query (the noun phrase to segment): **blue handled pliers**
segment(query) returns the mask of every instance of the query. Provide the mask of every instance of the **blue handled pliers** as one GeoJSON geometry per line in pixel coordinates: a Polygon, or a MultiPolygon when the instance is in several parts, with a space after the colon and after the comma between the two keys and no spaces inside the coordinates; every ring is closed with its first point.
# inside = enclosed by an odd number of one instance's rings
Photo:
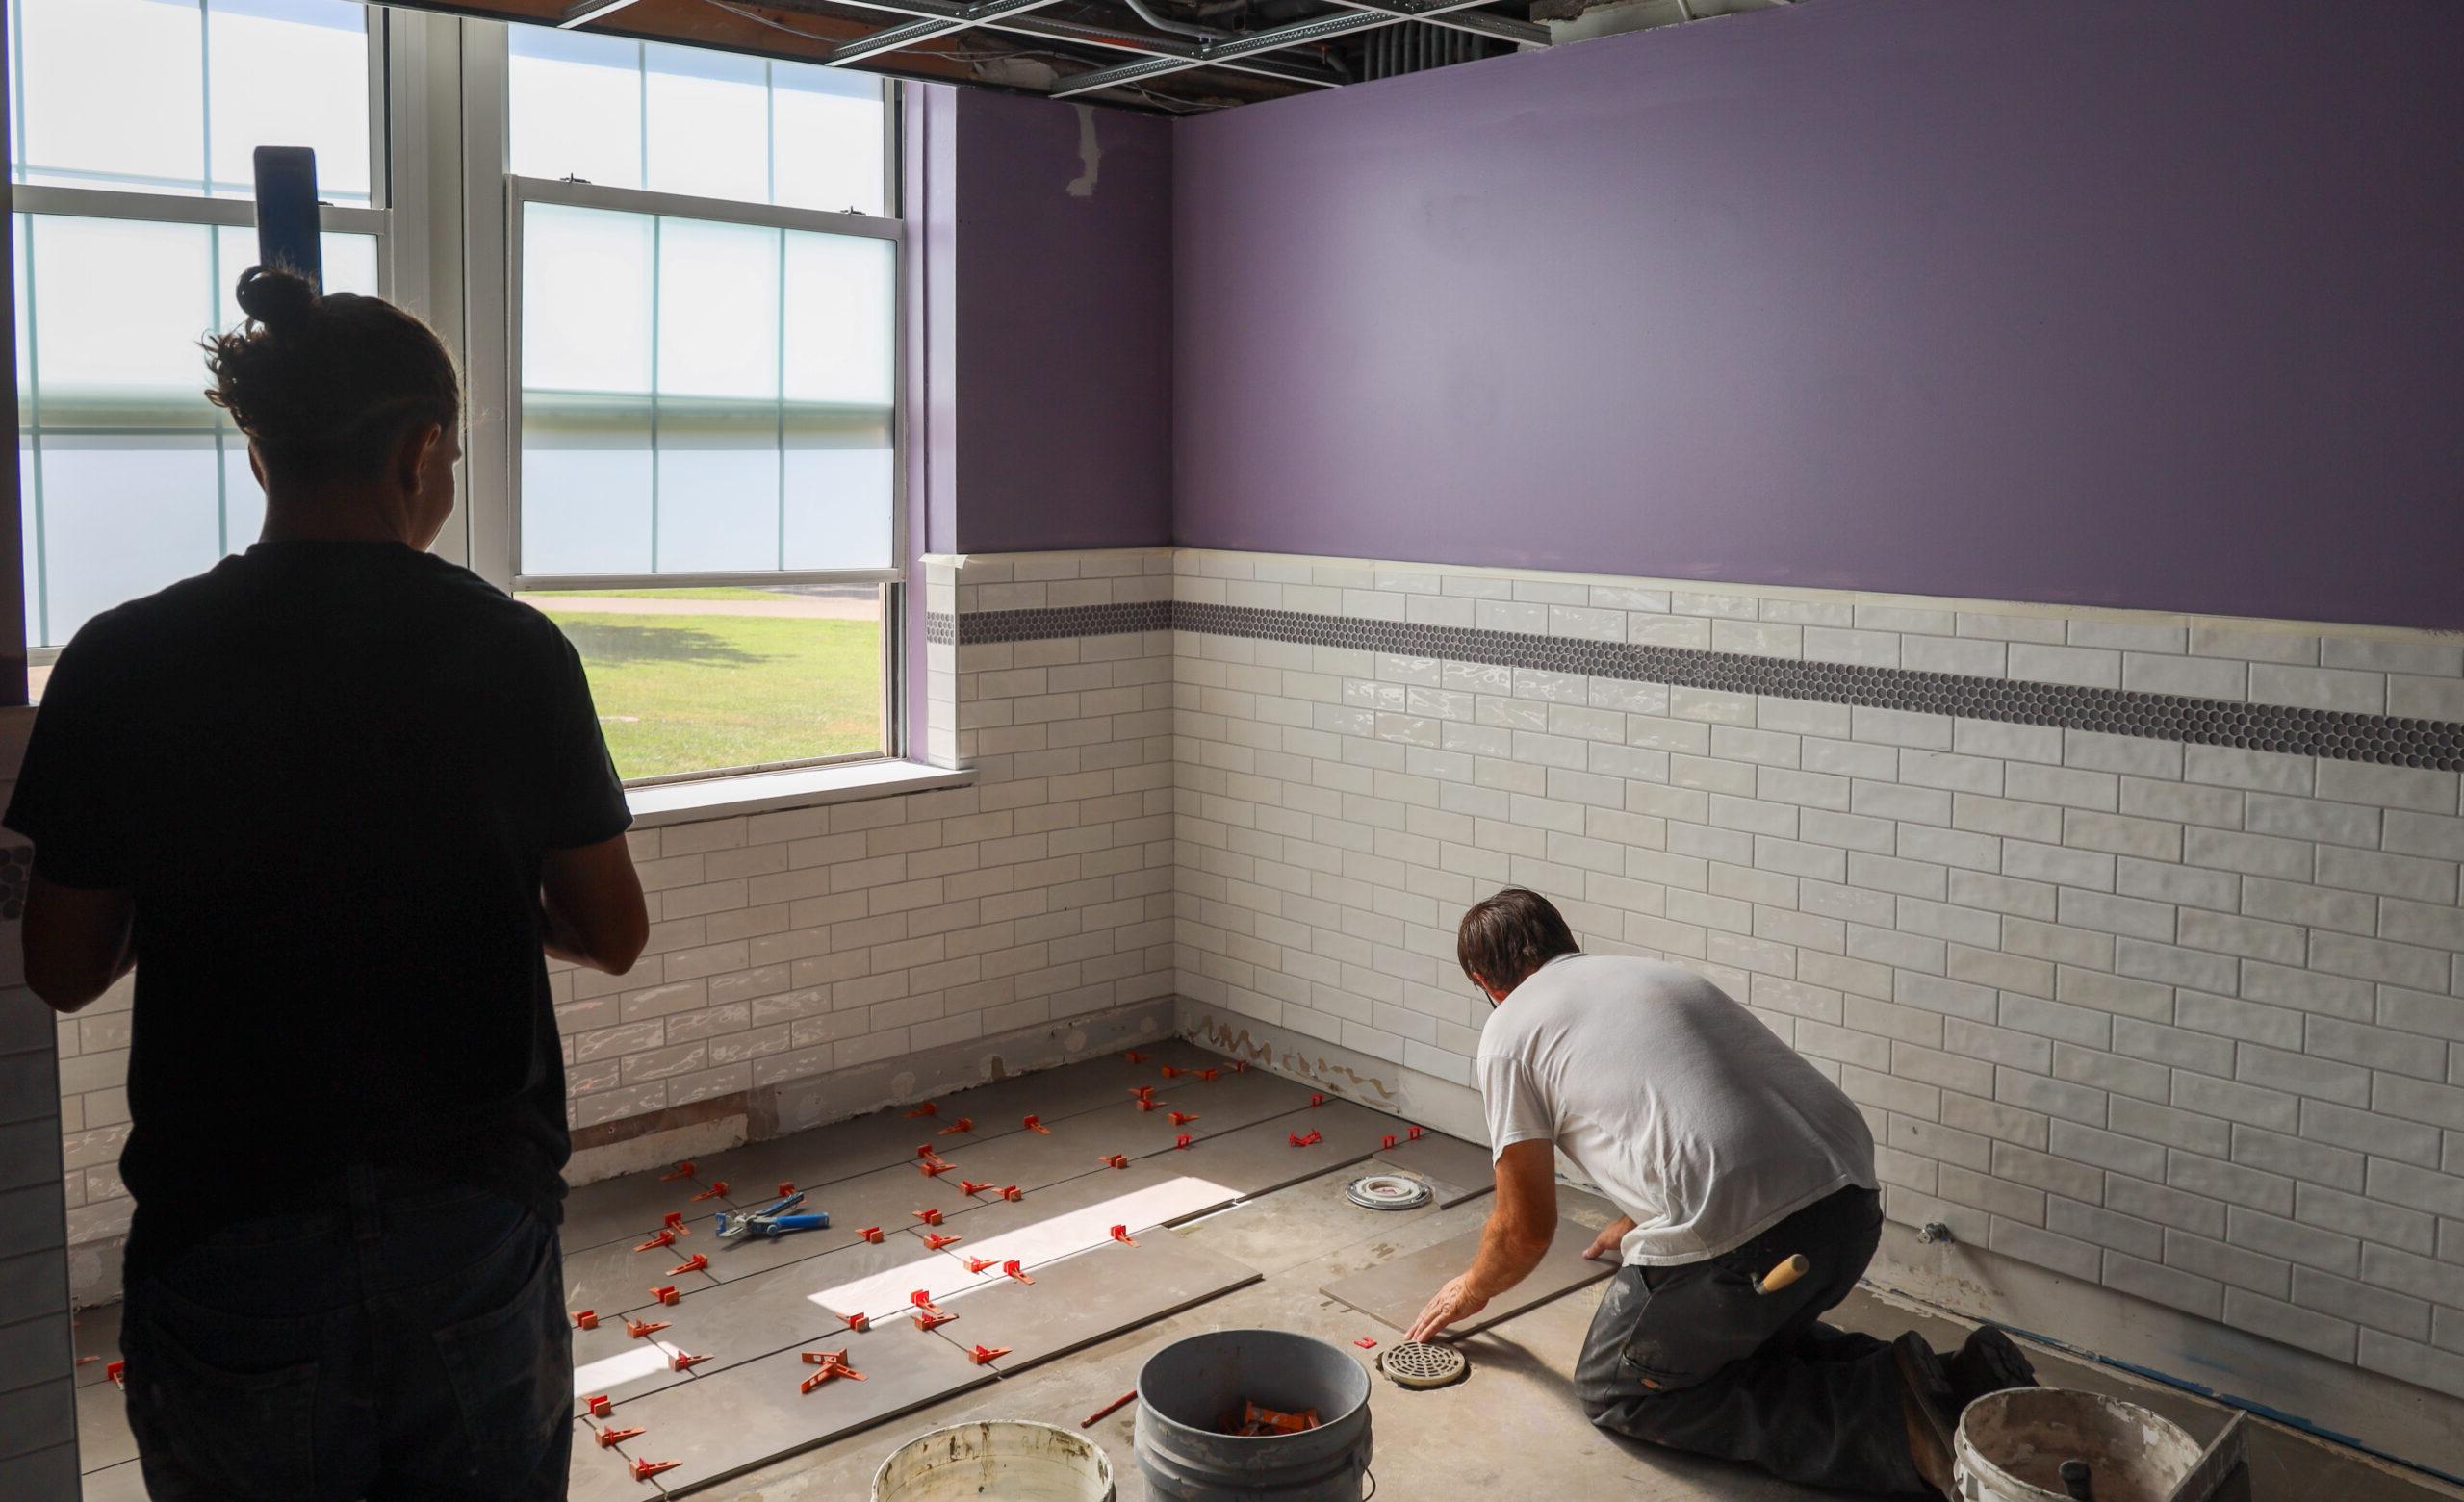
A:
{"type": "Polygon", "coordinates": [[[788,1232],[826,1228],[831,1224],[829,1214],[819,1211],[794,1213],[805,1199],[804,1193],[800,1191],[783,1197],[763,1209],[717,1212],[717,1237],[722,1241],[733,1241],[752,1235],[773,1239],[788,1232]]]}

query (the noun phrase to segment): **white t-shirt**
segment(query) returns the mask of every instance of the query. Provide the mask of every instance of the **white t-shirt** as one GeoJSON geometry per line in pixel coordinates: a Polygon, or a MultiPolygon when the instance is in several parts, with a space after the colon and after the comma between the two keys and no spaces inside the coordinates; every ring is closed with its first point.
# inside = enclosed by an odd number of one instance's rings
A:
{"type": "Polygon", "coordinates": [[[1630,957],[1568,955],[1553,959],[1517,987],[1487,1020],[1476,1062],[1494,1153],[1524,1140],[1553,1140],[1636,1225],[1620,1247],[1626,1264],[1669,1265],[1701,1260],[1737,1247],[1790,1214],[1845,1186],[1875,1187],[1872,1133],[1851,1100],[1744,1008],[1709,981],[1675,965],[1630,957]]]}

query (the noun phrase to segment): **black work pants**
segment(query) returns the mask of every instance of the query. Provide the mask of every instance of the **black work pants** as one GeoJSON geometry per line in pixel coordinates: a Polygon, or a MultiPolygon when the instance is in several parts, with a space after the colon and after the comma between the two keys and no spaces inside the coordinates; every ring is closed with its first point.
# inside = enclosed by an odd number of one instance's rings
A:
{"type": "Polygon", "coordinates": [[[1807,1485],[1931,1495],[1912,1461],[1892,1349],[1873,1337],[1835,1330],[1817,1319],[1851,1291],[1877,1248],[1882,1218],[1877,1191],[1850,1186],[1811,1205],[1733,1251],[1701,1261],[1663,1267],[1627,1266],[1612,1281],[1592,1323],[1577,1371],[1577,1386],[1591,1420],[1603,1429],[1665,1447],[1746,1462],[1784,1479],[1807,1485]],[[1804,1253],[1812,1266],[1796,1284],[1765,1295],[1755,1291],[1756,1280],[1793,1253],[1804,1253]]]}

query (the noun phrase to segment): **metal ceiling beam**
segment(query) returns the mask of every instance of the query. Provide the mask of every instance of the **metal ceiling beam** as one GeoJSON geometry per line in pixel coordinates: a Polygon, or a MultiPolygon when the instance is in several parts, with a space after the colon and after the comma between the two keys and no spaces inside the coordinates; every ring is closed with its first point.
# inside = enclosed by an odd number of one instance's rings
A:
{"type": "Polygon", "coordinates": [[[1514,44],[1545,47],[1552,44],[1551,34],[1545,26],[1472,9],[1444,13],[1413,13],[1401,0],[1331,0],[1335,4],[1346,9],[1385,13],[1445,29],[1460,31],[1514,44]]]}
{"type": "Polygon", "coordinates": [[[633,4],[636,0],[578,0],[568,6],[554,24],[560,29],[573,29],[595,21],[633,4]]]}
{"type": "Polygon", "coordinates": [[[1198,44],[1195,58],[1157,58],[1111,65],[1061,80],[1051,91],[1051,97],[1065,98],[1198,67],[1237,65],[1240,61],[1260,54],[1415,20],[1431,20],[1450,13],[1471,9],[1486,0],[1400,0],[1393,10],[1357,10],[1283,26],[1224,42],[1198,44]]]}
{"type": "MultiPolygon", "coordinates": [[[[1195,44],[1080,22],[1056,20],[1041,15],[1020,14],[975,22],[983,30],[1077,45],[1130,52],[1156,59],[1196,59],[1201,48],[1195,44]]],[[[765,9],[833,18],[843,9],[859,9],[923,19],[962,20],[967,7],[953,0],[751,0],[765,9]]],[[[1280,82],[1318,88],[1337,87],[1348,81],[1322,68],[1304,67],[1296,62],[1261,58],[1214,64],[1280,82]]]]}
{"type": "Polygon", "coordinates": [[[949,19],[920,18],[904,24],[888,27],[860,39],[839,45],[824,61],[830,66],[845,66],[939,38],[955,35],[1007,17],[1041,9],[1059,0],[984,0],[964,7],[961,15],[949,19]]]}

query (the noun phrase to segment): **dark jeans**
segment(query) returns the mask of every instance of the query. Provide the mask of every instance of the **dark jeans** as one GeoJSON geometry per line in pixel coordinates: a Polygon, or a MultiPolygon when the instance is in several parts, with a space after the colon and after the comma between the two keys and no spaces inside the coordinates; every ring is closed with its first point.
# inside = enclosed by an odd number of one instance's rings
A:
{"type": "MultiPolygon", "coordinates": [[[[336,1184],[332,1209],[276,1214],[231,1225],[175,1255],[126,1290],[122,1336],[128,1413],[148,1491],[155,1502],[419,1502],[564,1497],[574,1400],[557,1236],[528,1209],[476,1188],[388,1176],[361,1166],[336,1184]]],[[[142,1207],[133,1235],[147,1235],[142,1207]]]]}
{"type": "Polygon", "coordinates": [[[1666,1447],[1742,1461],[1797,1484],[1931,1495],[1911,1459],[1893,1354],[1887,1342],[1817,1322],[1854,1287],[1877,1247],[1882,1218],[1877,1192],[1850,1186],[1809,1207],[1734,1251],[1702,1261],[1668,1267],[1625,1266],[1613,1280],[1595,1316],[1577,1371],[1577,1386],[1592,1422],[1604,1429],[1666,1447]],[[1797,1283],[1768,1295],[1754,1292],[1754,1280],[1798,1251],[1812,1266],[1797,1283]]]}

